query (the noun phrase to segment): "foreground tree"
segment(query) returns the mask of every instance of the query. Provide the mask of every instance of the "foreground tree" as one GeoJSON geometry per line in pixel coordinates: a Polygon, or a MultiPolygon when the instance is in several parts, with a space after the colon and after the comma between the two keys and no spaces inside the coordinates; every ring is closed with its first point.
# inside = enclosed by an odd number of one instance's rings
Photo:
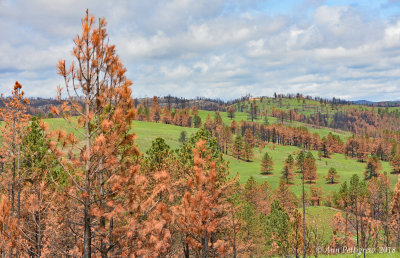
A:
{"type": "MultiPolygon", "coordinates": [[[[157,195],[143,194],[149,189],[146,183],[147,179],[141,175],[138,165],[139,152],[134,144],[135,135],[129,132],[132,121],[135,115],[134,104],[131,98],[131,81],[125,77],[126,71],[115,51],[115,46],[109,44],[105,19],[101,18],[97,20],[87,12],[82,22],[82,33],[74,38],[75,46],[72,53],[74,61],[68,69],[64,60],[59,60],[58,72],[64,79],[66,99],[62,104],[60,111],[53,107],[52,111],[65,119],[75,132],[83,138],[83,146],[77,144],[78,140],[72,133],[68,134],[60,130],[53,134],[53,140],[50,145],[52,150],[63,169],[69,176],[70,181],[66,192],[68,196],[69,208],[75,215],[71,217],[70,227],[77,240],[76,247],[83,246],[82,250],[69,250],[73,254],[79,252],[86,258],[92,257],[95,249],[104,258],[112,253],[116,255],[129,254],[155,255],[164,250],[151,248],[158,244],[156,238],[141,239],[137,236],[148,237],[147,228],[154,228],[156,219],[149,211],[158,211],[160,208],[156,199],[157,195]],[[77,120],[70,116],[71,112],[79,115],[77,120]],[[126,250],[122,245],[132,245],[126,250]],[[76,100],[83,99],[83,106],[76,100]],[[129,182],[129,186],[122,183],[129,182]],[[116,229],[120,225],[117,235],[116,229]],[[142,198],[148,198],[147,202],[142,198]],[[130,244],[135,241],[135,245],[130,244]]],[[[61,101],[62,88],[58,87],[58,97],[61,101]]],[[[159,176],[160,181],[165,177],[159,176]]]]}
{"type": "Polygon", "coordinates": [[[291,246],[290,240],[288,236],[289,236],[291,230],[290,219],[289,215],[281,205],[277,199],[271,204],[271,213],[267,217],[266,233],[268,237],[269,241],[267,241],[267,245],[269,248],[269,255],[277,254],[283,256],[287,257],[289,255],[289,251],[291,246]]]}
{"type": "Polygon", "coordinates": [[[399,178],[395,188],[393,199],[391,205],[391,206],[390,231],[391,239],[393,244],[396,248],[400,247],[400,176],[399,178]]]}
{"type": "Polygon", "coordinates": [[[193,150],[193,159],[194,165],[193,169],[194,175],[187,180],[184,194],[180,204],[174,208],[174,212],[178,226],[185,236],[185,244],[188,248],[185,248],[185,256],[188,257],[190,248],[199,253],[201,257],[208,257],[217,250],[223,255],[226,251],[226,244],[222,239],[216,240],[218,229],[220,231],[228,218],[225,212],[230,206],[228,201],[226,192],[230,190],[231,183],[225,181],[224,176],[218,176],[217,164],[212,158],[212,153],[207,147],[205,140],[200,139],[193,150]]]}
{"type": "MultiPolygon", "coordinates": [[[[4,123],[4,127],[1,129],[2,133],[2,146],[1,151],[2,161],[4,165],[4,171],[1,175],[2,188],[6,189],[8,202],[3,201],[4,209],[4,214],[10,215],[13,219],[17,221],[16,225],[20,224],[21,214],[21,196],[23,180],[22,159],[22,145],[30,117],[27,113],[27,108],[28,102],[24,95],[21,84],[16,82],[11,96],[5,100],[5,104],[0,113],[4,123]],[[5,210],[9,209],[10,213],[5,210]]],[[[8,234],[10,234],[9,239],[16,241],[21,232],[14,231],[9,231],[8,234]]],[[[18,249],[15,245],[11,245],[9,251],[9,255],[19,255],[18,249]]]]}
{"type": "Polygon", "coordinates": [[[1,116],[5,124],[3,128],[1,129],[3,138],[1,152],[3,159],[2,161],[5,165],[6,175],[3,182],[7,184],[2,186],[8,190],[8,197],[10,201],[11,211],[13,217],[17,208],[17,217],[19,218],[20,209],[19,205],[20,201],[21,181],[21,156],[22,152],[21,147],[22,143],[30,117],[27,113],[28,100],[24,97],[24,93],[22,90],[22,85],[16,81],[11,97],[7,98],[5,102],[5,106],[1,109],[1,116]],[[18,196],[16,201],[16,191],[18,196]]]}
{"type": "Polygon", "coordinates": [[[52,233],[50,210],[55,206],[54,198],[58,193],[54,190],[56,186],[53,181],[61,183],[53,157],[48,150],[48,140],[45,136],[45,131],[46,125],[35,117],[33,117],[23,140],[22,168],[24,176],[24,180],[21,204],[22,208],[21,217],[22,219],[19,225],[20,229],[25,240],[24,251],[32,256],[37,257],[45,256],[49,254],[50,246],[50,240],[52,233]]]}
{"type": "Polygon", "coordinates": [[[329,246],[330,248],[342,250],[344,247],[347,248],[353,248],[355,245],[351,231],[349,222],[347,219],[343,219],[342,214],[338,212],[339,213],[336,213],[333,219],[333,234],[331,242],[329,246]]]}

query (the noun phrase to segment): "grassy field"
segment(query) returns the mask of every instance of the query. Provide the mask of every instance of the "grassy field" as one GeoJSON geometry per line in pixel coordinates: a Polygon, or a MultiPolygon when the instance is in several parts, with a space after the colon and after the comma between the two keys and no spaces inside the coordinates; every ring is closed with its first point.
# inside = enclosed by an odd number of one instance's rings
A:
{"type": "MultiPolygon", "coordinates": [[[[267,144],[265,148],[260,152],[258,148],[254,148],[254,157],[251,163],[236,159],[226,154],[225,159],[230,162],[231,175],[240,174],[240,180],[243,184],[252,176],[259,182],[267,181],[273,188],[277,187],[280,181],[284,161],[288,155],[299,150],[299,147],[276,145],[274,150],[272,144],[267,144]],[[260,169],[262,157],[266,151],[271,155],[274,163],[274,170],[272,175],[260,175],[260,169]]],[[[198,129],[175,126],[159,123],[135,121],[133,124],[133,130],[137,135],[136,142],[143,153],[151,146],[151,142],[158,137],[163,137],[172,149],[180,147],[179,136],[182,131],[186,131],[188,137],[198,129]]],[[[326,159],[318,160],[316,151],[311,151],[317,160],[317,167],[318,181],[313,185],[321,186],[325,193],[337,190],[340,184],[326,184],[324,177],[328,172],[329,168],[333,167],[336,168],[340,177],[339,182],[348,181],[353,174],[357,174],[362,178],[366,164],[358,162],[352,159],[348,159],[342,154],[333,154],[330,159],[326,159]]],[[[69,132],[74,132],[63,119],[57,118],[53,119],[44,119],[52,130],[61,128],[69,132]]],[[[291,187],[292,191],[298,196],[300,196],[301,190],[301,181],[300,176],[296,174],[295,178],[291,187]]],[[[390,171],[390,165],[386,162],[382,162],[383,171],[390,171]]],[[[397,179],[397,175],[391,175],[391,182],[393,189],[397,179]]],[[[307,184],[306,187],[307,191],[311,185],[307,184]]],[[[225,120],[230,119],[226,117],[225,120]]]]}
{"type": "MultiPolygon", "coordinates": [[[[289,146],[275,145],[275,149],[272,148],[272,144],[268,144],[260,153],[258,149],[254,149],[254,159],[250,162],[240,161],[229,156],[225,159],[231,162],[231,174],[240,173],[240,179],[242,183],[246,182],[251,175],[259,182],[267,181],[274,189],[278,186],[280,179],[284,161],[288,155],[299,150],[297,147],[289,146]],[[264,175],[260,174],[260,169],[262,157],[266,151],[269,153],[273,160],[274,164],[274,170],[272,175],[264,175]]],[[[329,168],[336,168],[340,176],[339,183],[350,180],[350,179],[353,174],[357,174],[363,179],[363,172],[365,169],[366,164],[358,162],[352,159],[346,159],[345,155],[341,154],[333,154],[330,159],[326,159],[318,160],[317,155],[317,151],[311,151],[316,159],[318,180],[315,185],[321,186],[325,192],[333,191],[337,190],[340,184],[326,184],[324,177],[327,175],[329,168]]],[[[294,193],[299,196],[301,192],[301,180],[299,175],[296,176],[291,188],[294,193]]],[[[390,165],[386,162],[382,162],[383,171],[390,171],[390,165]]],[[[390,175],[391,180],[391,184],[393,188],[397,180],[397,175],[390,175]]],[[[310,185],[308,183],[305,189],[309,189],[310,185]]]]}
{"type": "MultiPolygon", "coordinates": [[[[314,206],[310,207],[306,207],[306,222],[309,226],[317,229],[318,234],[321,234],[323,237],[323,242],[327,242],[329,243],[332,239],[332,233],[333,235],[332,226],[332,219],[337,212],[341,212],[338,210],[330,207],[318,206],[314,206]]],[[[300,212],[302,212],[302,208],[299,208],[300,212]]]]}
{"type": "MultiPolygon", "coordinates": [[[[322,114],[332,114],[337,108],[341,110],[355,109],[362,110],[367,110],[371,111],[373,110],[377,111],[379,109],[377,107],[355,104],[350,105],[344,104],[339,105],[335,107],[328,103],[329,104],[320,103],[319,101],[304,99],[299,101],[295,98],[290,99],[288,98],[277,99],[271,98],[264,98],[261,103],[260,98],[256,98],[256,103],[260,110],[270,109],[273,107],[281,109],[286,111],[291,110],[295,110],[299,113],[306,115],[309,115],[313,113],[319,112],[322,114]]],[[[400,110],[400,107],[388,107],[387,110],[390,112],[400,110]]],[[[251,102],[255,100],[244,101],[244,106],[249,107],[251,102]]],[[[234,105],[238,111],[240,107],[243,103],[242,103],[237,103],[234,105]]],[[[385,106],[380,109],[386,109],[385,106]]]]}
{"type": "MultiPolygon", "coordinates": [[[[295,121],[290,122],[288,121],[284,121],[285,126],[286,125],[300,127],[307,127],[310,133],[318,133],[322,137],[326,136],[330,133],[340,136],[341,139],[345,141],[349,137],[353,134],[345,131],[339,130],[334,130],[330,128],[323,127],[317,128],[314,126],[308,124],[295,121]]],[[[220,112],[221,117],[225,125],[230,125],[233,120],[240,123],[240,121],[248,121],[248,114],[244,112],[235,112],[235,117],[232,119],[229,118],[227,112],[220,112]]],[[[209,114],[214,119],[215,112],[211,111],[199,110],[199,115],[204,123],[209,114]]],[[[269,124],[281,123],[277,118],[273,117],[268,117],[269,124]]],[[[259,117],[258,119],[253,121],[259,123],[264,123],[263,119],[259,117]]]]}

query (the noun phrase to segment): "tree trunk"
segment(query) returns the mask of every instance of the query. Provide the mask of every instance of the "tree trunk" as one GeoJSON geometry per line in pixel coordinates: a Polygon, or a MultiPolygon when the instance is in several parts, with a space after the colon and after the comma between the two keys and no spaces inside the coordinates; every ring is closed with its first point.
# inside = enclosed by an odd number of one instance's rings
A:
{"type": "Polygon", "coordinates": [[[114,246],[113,241],[113,218],[110,219],[109,234],[109,241],[110,249],[109,247],[110,256],[113,257],[113,244],[114,246]]]}
{"type": "MultiPolygon", "coordinates": [[[[90,101],[89,96],[90,92],[86,92],[86,99],[85,103],[86,115],[85,119],[86,119],[85,125],[86,133],[85,137],[86,139],[86,165],[85,169],[86,179],[86,183],[85,187],[86,193],[83,198],[84,204],[84,243],[83,258],[91,258],[91,221],[89,212],[90,212],[90,172],[91,167],[90,146],[90,123],[89,119],[90,109],[89,105],[90,101]]],[[[89,86],[91,82],[87,82],[89,86]]]]}
{"type": "Polygon", "coordinates": [[[359,230],[358,213],[358,193],[356,193],[355,196],[355,209],[356,225],[356,245],[358,249],[359,246],[359,230]]]}
{"type": "Polygon", "coordinates": [[[208,236],[206,232],[205,235],[203,239],[202,240],[202,246],[203,244],[202,249],[202,258],[207,258],[209,257],[208,242],[208,236]]]}
{"type": "Polygon", "coordinates": [[[186,243],[186,239],[187,237],[185,234],[185,241],[183,243],[184,252],[185,258],[189,258],[190,254],[190,252],[188,243],[186,243]]]}

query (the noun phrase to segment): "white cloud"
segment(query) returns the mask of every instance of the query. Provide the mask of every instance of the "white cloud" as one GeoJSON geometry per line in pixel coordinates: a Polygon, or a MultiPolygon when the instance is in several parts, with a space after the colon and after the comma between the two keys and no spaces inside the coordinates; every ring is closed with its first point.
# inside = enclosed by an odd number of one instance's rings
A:
{"type": "Polygon", "coordinates": [[[170,69],[166,67],[165,66],[161,67],[161,71],[167,79],[182,79],[187,77],[192,74],[193,71],[187,67],[182,65],[179,65],[179,66],[172,69],[170,69]]]}
{"type": "Polygon", "coordinates": [[[253,95],[270,95],[274,92],[299,92],[327,97],[365,98],[374,100],[383,99],[400,99],[400,80],[399,76],[400,58],[400,19],[396,17],[386,17],[377,10],[353,4],[346,6],[328,6],[322,1],[307,0],[302,6],[292,6],[293,11],[289,13],[269,15],[269,1],[208,0],[134,1],[123,0],[119,1],[74,0],[70,1],[30,0],[0,0],[0,30],[2,34],[0,42],[0,90],[7,93],[15,80],[20,80],[26,87],[27,94],[33,96],[54,96],[59,79],[56,73],[55,64],[59,58],[69,58],[73,46],[72,39],[80,31],[80,20],[87,7],[93,15],[106,17],[111,41],[127,67],[129,76],[134,80],[134,96],[144,96],[173,94],[188,97],[203,96],[230,99],[249,93],[253,95]]]}

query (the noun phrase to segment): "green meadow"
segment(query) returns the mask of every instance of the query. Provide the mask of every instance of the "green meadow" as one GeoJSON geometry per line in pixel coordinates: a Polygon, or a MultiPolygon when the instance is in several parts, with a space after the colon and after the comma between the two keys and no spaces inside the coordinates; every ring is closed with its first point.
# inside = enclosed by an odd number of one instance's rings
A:
{"type": "MultiPolygon", "coordinates": [[[[274,149],[272,144],[268,144],[261,151],[257,148],[253,149],[254,158],[249,162],[236,159],[229,155],[225,155],[225,159],[230,162],[230,175],[233,176],[240,173],[240,182],[244,183],[252,176],[259,182],[267,181],[275,190],[281,179],[281,172],[284,161],[289,154],[294,154],[300,149],[293,146],[284,146],[276,144],[274,149]],[[270,154],[274,163],[274,170],[272,175],[262,175],[260,172],[261,160],[266,151],[270,154]]],[[[362,179],[366,164],[355,161],[357,160],[347,158],[342,154],[332,154],[330,159],[323,158],[319,160],[317,155],[317,151],[312,151],[317,163],[318,171],[317,169],[318,178],[315,184],[306,184],[307,192],[310,186],[320,186],[325,193],[337,190],[341,182],[348,181],[353,174],[358,174],[362,179]],[[324,178],[331,167],[336,168],[340,177],[338,184],[327,184],[324,178]]],[[[133,130],[137,136],[136,143],[141,151],[144,152],[151,146],[151,142],[158,137],[164,138],[169,146],[173,149],[180,147],[179,137],[182,131],[186,131],[187,137],[190,137],[197,129],[151,122],[133,121],[133,130]]],[[[75,132],[79,138],[79,133],[70,127],[66,121],[60,118],[44,119],[49,125],[50,129],[63,129],[69,132],[75,132]]],[[[291,184],[292,191],[298,196],[300,196],[301,190],[301,177],[297,173],[291,184]]],[[[390,165],[386,162],[382,162],[383,171],[390,172],[390,165]]],[[[391,184],[393,188],[397,180],[397,175],[390,175],[391,180],[391,184]]],[[[230,119],[226,116],[226,112],[221,114],[225,123],[229,123],[230,119]]],[[[200,111],[202,116],[213,115],[214,112],[200,111]]],[[[319,133],[323,134],[327,132],[327,129],[314,129],[319,133]]],[[[242,119],[244,116],[237,115],[235,119],[242,119]]]]}

